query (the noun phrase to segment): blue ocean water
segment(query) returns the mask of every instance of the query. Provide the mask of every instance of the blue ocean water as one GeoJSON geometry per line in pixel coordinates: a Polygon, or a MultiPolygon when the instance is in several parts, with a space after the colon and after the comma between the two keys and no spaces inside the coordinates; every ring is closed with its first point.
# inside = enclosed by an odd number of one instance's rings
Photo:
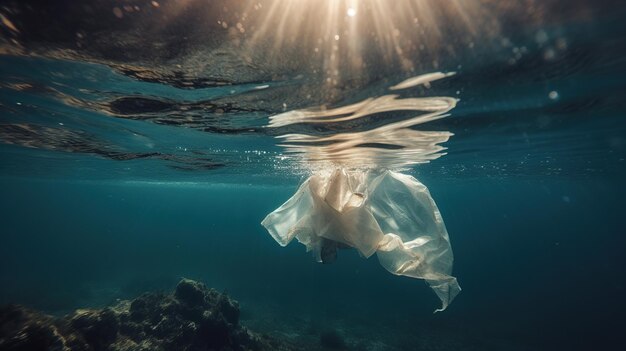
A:
{"type": "MultiPolygon", "coordinates": [[[[573,15],[520,29],[514,21],[503,23],[497,47],[475,41],[472,53],[452,55],[407,71],[391,68],[380,76],[369,66],[366,84],[347,83],[332,97],[324,96],[325,78],[277,65],[269,75],[245,79],[232,72],[205,78],[201,72],[170,76],[166,68],[201,54],[190,52],[163,61],[163,72],[141,57],[128,61],[90,51],[71,50],[43,35],[26,40],[28,20],[5,8],[1,15],[21,26],[17,35],[3,22],[5,39],[0,54],[0,201],[0,303],[20,303],[58,316],[82,307],[100,307],[153,290],[170,290],[182,276],[199,280],[232,296],[241,303],[243,325],[316,349],[320,332],[337,329],[352,350],[619,350],[624,348],[626,273],[624,210],[626,163],[626,125],[624,121],[626,65],[621,8],[582,1],[573,5],[573,15]],[[317,165],[308,154],[290,153],[279,136],[294,134],[323,136],[374,129],[409,117],[402,108],[368,116],[342,125],[298,123],[279,128],[268,128],[270,117],[324,105],[332,109],[391,94],[389,88],[411,77],[439,71],[456,74],[399,92],[400,98],[452,97],[459,100],[446,117],[415,126],[412,130],[452,133],[432,161],[413,165],[414,158],[398,157],[401,171],[416,177],[428,187],[444,219],[454,251],[454,272],[463,290],[447,310],[433,315],[440,302],[423,281],[389,274],[374,257],[365,260],[352,250],[341,250],[334,264],[317,264],[298,242],[281,248],[260,224],[264,217],[286,201],[317,165]],[[9,39],[14,37],[23,41],[18,51],[9,39]]],[[[569,6],[551,1],[555,13],[569,6]]],[[[386,147],[372,143],[365,146],[379,152],[386,147]]],[[[426,61],[412,50],[416,62],[426,61]]],[[[547,10],[545,18],[557,15],[547,10]]]]}

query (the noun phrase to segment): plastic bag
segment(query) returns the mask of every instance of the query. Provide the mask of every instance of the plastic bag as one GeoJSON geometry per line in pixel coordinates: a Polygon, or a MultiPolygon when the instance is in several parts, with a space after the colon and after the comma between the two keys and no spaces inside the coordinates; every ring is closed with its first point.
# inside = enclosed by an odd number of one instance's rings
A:
{"type": "Polygon", "coordinates": [[[337,249],[349,247],[356,249],[365,259],[376,253],[382,266],[394,274],[423,279],[428,283],[442,302],[442,307],[435,311],[443,311],[461,290],[455,278],[451,276],[453,256],[447,231],[439,211],[427,188],[413,177],[390,171],[363,171],[340,168],[331,172],[316,174],[308,178],[291,198],[263,220],[262,224],[280,245],[285,246],[295,238],[313,252],[319,262],[330,263],[336,258],[337,249]]]}

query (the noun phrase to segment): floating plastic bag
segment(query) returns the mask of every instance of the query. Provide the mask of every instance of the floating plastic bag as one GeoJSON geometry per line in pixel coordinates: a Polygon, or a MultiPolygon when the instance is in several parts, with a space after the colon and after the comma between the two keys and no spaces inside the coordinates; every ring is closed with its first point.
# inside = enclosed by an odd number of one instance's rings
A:
{"type": "Polygon", "coordinates": [[[439,211],[427,188],[413,177],[390,171],[360,171],[340,168],[330,172],[313,175],[302,184],[295,195],[263,220],[262,224],[280,245],[285,246],[295,238],[313,252],[319,262],[330,263],[336,258],[337,249],[350,247],[356,249],[366,259],[376,253],[382,266],[392,273],[425,280],[441,300],[443,306],[436,311],[443,311],[461,290],[455,278],[451,276],[453,256],[447,231],[439,211]]]}

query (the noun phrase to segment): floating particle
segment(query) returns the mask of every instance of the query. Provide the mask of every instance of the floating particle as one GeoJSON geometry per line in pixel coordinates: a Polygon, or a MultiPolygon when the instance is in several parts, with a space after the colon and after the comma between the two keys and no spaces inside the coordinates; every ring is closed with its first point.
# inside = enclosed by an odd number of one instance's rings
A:
{"type": "Polygon", "coordinates": [[[19,34],[19,31],[13,23],[7,18],[4,15],[0,14],[0,20],[4,26],[8,28],[14,32],[18,32],[19,34]]]}
{"type": "Polygon", "coordinates": [[[334,37],[334,38],[336,41],[339,40],[340,37],[337,33],[334,37]]]}
{"type": "Polygon", "coordinates": [[[355,16],[357,12],[356,13],[356,9],[352,8],[350,8],[347,10],[347,14],[349,17],[353,17],[355,16]]]}
{"type": "Polygon", "coordinates": [[[114,7],[113,9],[113,13],[116,17],[121,19],[124,16],[122,10],[119,8],[118,7],[114,7]]]}
{"type": "Polygon", "coordinates": [[[559,95],[557,91],[551,91],[548,95],[551,100],[555,100],[559,98],[559,95]]]}
{"type": "Polygon", "coordinates": [[[550,48],[549,48],[545,50],[543,54],[545,60],[552,60],[556,57],[556,53],[554,49],[550,48]]]}
{"type": "Polygon", "coordinates": [[[535,40],[539,45],[543,44],[549,40],[548,36],[546,32],[542,30],[538,31],[535,36],[535,40]]]}
{"type": "Polygon", "coordinates": [[[156,8],[159,8],[160,6],[160,4],[156,1],[151,1],[151,5],[156,8]]]}

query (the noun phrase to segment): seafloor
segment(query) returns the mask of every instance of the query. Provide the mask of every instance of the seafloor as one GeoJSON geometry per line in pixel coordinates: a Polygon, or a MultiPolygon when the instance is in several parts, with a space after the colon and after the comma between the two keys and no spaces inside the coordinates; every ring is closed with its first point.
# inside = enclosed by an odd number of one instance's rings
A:
{"type": "Polygon", "coordinates": [[[392,328],[379,326],[336,322],[334,326],[322,325],[306,317],[295,315],[288,316],[277,314],[272,310],[259,313],[264,307],[255,308],[255,317],[242,318],[240,304],[227,295],[193,280],[182,278],[172,293],[156,291],[144,293],[132,300],[122,300],[103,308],[78,309],[64,316],[53,316],[19,305],[12,304],[0,307],[0,350],[23,351],[51,350],[75,351],[104,350],[108,351],[189,350],[231,350],[235,351],[296,350],[358,350],[367,351],[398,350],[492,350],[504,348],[511,350],[519,349],[512,345],[503,345],[494,340],[490,341],[444,330],[437,331],[435,326],[424,326],[423,332],[407,337],[406,333],[392,328]]]}

